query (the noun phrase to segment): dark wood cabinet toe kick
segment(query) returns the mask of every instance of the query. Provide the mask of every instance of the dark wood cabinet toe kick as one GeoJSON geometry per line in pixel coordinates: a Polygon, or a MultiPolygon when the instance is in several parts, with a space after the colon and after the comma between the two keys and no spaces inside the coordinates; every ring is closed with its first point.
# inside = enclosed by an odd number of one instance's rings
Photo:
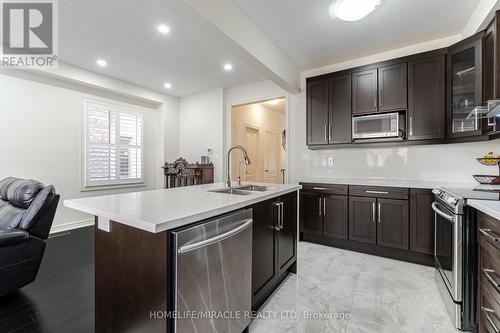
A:
{"type": "Polygon", "coordinates": [[[434,197],[430,189],[417,189],[371,186],[302,183],[303,188],[300,193],[300,239],[302,240],[380,256],[433,266],[433,251],[434,243],[433,212],[431,206],[434,197]]]}

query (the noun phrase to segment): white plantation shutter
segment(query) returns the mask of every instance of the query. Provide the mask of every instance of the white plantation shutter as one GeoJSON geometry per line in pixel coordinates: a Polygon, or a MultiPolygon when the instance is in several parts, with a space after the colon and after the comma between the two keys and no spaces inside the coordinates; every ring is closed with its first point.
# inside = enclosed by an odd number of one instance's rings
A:
{"type": "Polygon", "coordinates": [[[144,178],[143,173],[143,116],[142,112],[123,110],[118,107],[96,102],[85,102],[86,124],[86,185],[91,186],[142,183],[144,178]]]}

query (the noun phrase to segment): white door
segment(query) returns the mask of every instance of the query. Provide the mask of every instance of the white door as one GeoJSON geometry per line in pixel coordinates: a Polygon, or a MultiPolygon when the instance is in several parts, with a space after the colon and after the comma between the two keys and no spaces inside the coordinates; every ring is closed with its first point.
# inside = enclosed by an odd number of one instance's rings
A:
{"type": "Polygon", "coordinates": [[[260,152],[259,151],[259,131],[257,128],[249,127],[245,126],[245,147],[250,158],[251,164],[245,167],[245,174],[243,178],[246,181],[251,181],[255,182],[258,181],[259,159],[260,152]]]}
{"type": "Polygon", "coordinates": [[[279,138],[278,134],[266,131],[265,134],[264,145],[265,143],[264,152],[264,181],[268,183],[278,183],[280,178],[279,176],[280,168],[280,164],[279,160],[280,158],[279,151],[280,145],[279,138]]]}

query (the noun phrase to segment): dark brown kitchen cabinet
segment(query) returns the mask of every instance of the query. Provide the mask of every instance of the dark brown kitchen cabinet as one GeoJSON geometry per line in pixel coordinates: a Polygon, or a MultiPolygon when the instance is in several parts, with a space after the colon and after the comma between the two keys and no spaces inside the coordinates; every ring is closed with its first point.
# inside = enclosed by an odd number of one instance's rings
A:
{"type": "Polygon", "coordinates": [[[329,98],[328,80],[324,80],[308,82],[307,87],[307,145],[317,145],[328,144],[328,122],[329,108],[328,106],[329,98]]]}
{"type": "Polygon", "coordinates": [[[351,104],[351,75],[342,75],[329,80],[329,109],[328,140],[329,144],[349,143],[352,142],[352,134],[351,125],[352,121],[351,104]]]}
{"type": "Polygon", "coordinates": [[[300,201],[301,207],[300,211],[301,217],[300,221],[301,225],[301,231],[310,234],[321,235],[323,231],[323,221],[322,217],[321,196],[317,193],[313,193],[301,192],[300,201]]]}
{"type": "Polygon", "coordinates": [[[256,309],[265,301],[278,285],[281,280],[290,270],[294,270],[293,266],[296,261],[297,208],[297,193],[293,192],[288,194],[261,202],[249,207],[253,209],[252,242],[252,308],[256,309]]]}
{"type": "Polygon", "coordinates": [[[278,238],[278,268],[281,270],[292,260],[296,257],[296,246],[297,224],[297,194],[295,192],[280,196],[280,201],[282,205],[280,212],[282,214],[281,229],[276,233],[278,238]]]}
{"type": "Polygon", "coordinates": [[[484,65],[483,63],[484,71],[484,101],[500,98],[500,24],[500,11],[497,11],[493,20],[487,28],[484,40],[484,65]]]}
{"type": "Polygon", "coordinates": [[[276,271],[276,264],[274,259],[275,247],[275,232],[274,228],[275,222],[275,199],[271,199],[252,206],[253,212],[253,218],[254,222],[252,226],[253,239],[252,254],[252,289],[254,297],[274,276],[276,271]]]}
{"type": "Polygon", "coordinates": [[[434,212],[431,207],[434,200],[434,195],[430,189],[410,189],[410,251],[432,255],[434,254],[434,212]]]}
{"type": "Polygon", "coordinates": [[[397,64],[389,65],[378,68],[378,92],[379,96],[378,101],[378,111],[383,112],[396,110],[405,110],[407,107],[407,63],[397,64]]]}
{"type": "Polygon", "coordinates": [[[342,239],[348,239],[348,199],[346,196],[336,195],[325,195],[323,198],[323,235],[325,236],[337,238],[342,239]]]}
{"type": "Polygon", "coordinates": [[[377,201],[377,198],[360,197],[349,197],[349,239],[365,243],[376,244],[377,240],[376,205],[377,201]]]}
{"type": "Polygon", "coordinates": [[[445,139],[446,85],[446,57],[444,54],[435,56],[427,57],[408,62],[408,127],[407,140],[445,139]]]}
{"type": "Polygon", "coordinates": [[[478,136],[483,135],[483,120],[480,113],[474,112],[475,107],[483,103],[483,72],[482,68],[483,58],[483,41],[484,31],[473,36],[450,47],[447,57],[447,138],[451,139],[458,138],[478,136]]]}
{"type": "Polygon", "coordinates": [[[409,212],[408,201],[404,200],[386,199],[377,199],[377,219],[378,223],[377,230],[377,244],[393,248],[403,249],[407,250],[409,248],[408,221],[409,212]]]}
{"type": "Polygon", "coordinates": [[[363,71],[352,73],[352,115],[360,114],[373,113],[378,111],[378,106],[377,79],[378,73],[377,69],[363,71]]]}

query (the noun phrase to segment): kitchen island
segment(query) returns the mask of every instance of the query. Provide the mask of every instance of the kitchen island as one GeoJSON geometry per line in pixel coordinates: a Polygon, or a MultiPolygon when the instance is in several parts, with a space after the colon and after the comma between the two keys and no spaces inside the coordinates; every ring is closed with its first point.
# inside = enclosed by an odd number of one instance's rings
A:
{"type": "MultiPolygon", "coordinates": [[[[242,259],[251,257],[251,269],[248,278],[248,297],[251,301],[251,309],[256,310],[271,294],[289,273],[296,271],[297,213],[297,193],[301,185],[257,184],[244,190],[238,189],[232,193],[216,192],[225,186],[221,183],[206,185],[65,200],[64,206],[95,215],[95,332],[180,332],[175,315],[179,305],[176,290],[179,280],[176,270],[176,256],[180,253],[176,246],[176,236],[181,231],[212,221],[222,221],[232,214],[245,214],[252,217],[250,253],[239,253],[242,259]]],[[[215,265],[208,259],[204,274],[211,274],[215,265]]],[[[235,265],[234,270],[238,270],[238,261],[229,261],[235,265]]],[[[222,288],[218,293],[226,293],[225,281],[222,288]]],[[[191,288],[195,290],[201,286],[194,283],[191,288]]]]}

